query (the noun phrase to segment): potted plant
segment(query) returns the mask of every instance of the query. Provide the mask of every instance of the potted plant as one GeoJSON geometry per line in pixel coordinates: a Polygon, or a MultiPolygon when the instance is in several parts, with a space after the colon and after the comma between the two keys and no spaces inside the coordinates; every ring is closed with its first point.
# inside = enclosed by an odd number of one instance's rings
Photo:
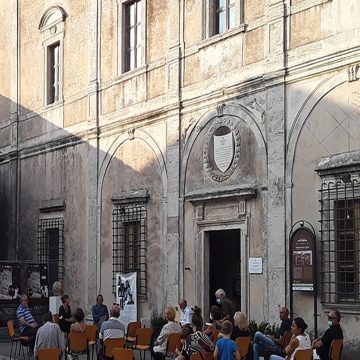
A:
{"type": "Polygon", "coordinates": [[[167,319],[160,315],[158,313],[156,310],[154,310],[151,316],[151,326],[153,330],[153,342],[156,340],[159,335],[161,331],[163,326],[167,323],[167,319]]]}

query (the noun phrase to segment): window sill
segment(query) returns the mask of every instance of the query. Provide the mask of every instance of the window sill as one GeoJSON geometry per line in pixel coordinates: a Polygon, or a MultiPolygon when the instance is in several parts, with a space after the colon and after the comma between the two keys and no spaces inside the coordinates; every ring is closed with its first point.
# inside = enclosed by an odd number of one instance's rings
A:
{"type": "Polygon", "coordinates": [[[57,101],[53,103],[44,105],[44,108],[42,109],[46,110],[53,109],[63,106],[64,102],[63,98],[62,100],[57,101]]]}
{"type": "Polygon", "coordinates": [[[245,32],[246,28],[246,26],[244,23],[239,26],[233,29],[221,34],[216,34],[209,38],[202,41],[198,46],[199,49],[202,49],[212,45],[216,43],[237,35],[243,32],[245,32]]]}
{"type": "Polygon", "coordinates": [[[336,308],[342,314],[360,314],[360,303],[323,303],[323,311],[326,312],[330,311],[332,309],[336,308]]]}

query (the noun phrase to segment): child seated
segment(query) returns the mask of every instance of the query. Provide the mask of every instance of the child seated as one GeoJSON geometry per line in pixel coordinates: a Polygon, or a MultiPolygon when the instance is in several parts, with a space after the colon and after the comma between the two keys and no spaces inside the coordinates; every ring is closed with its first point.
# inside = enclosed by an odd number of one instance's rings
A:
{"type": "Polygon", "coordinates": [[[214,360],[240,360],[240,355],[238,351],[238,347],[234,341],[230,339],[233,327],[230,321],[227,320],[222,323],[221,328],[221,338],[218,339],[214,353],[214,360]]]}

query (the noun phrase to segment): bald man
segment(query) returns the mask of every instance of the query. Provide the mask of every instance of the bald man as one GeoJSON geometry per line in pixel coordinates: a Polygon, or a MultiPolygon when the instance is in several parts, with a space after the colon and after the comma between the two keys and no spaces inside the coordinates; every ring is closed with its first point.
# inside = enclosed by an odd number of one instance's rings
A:
{"type": "Polygon", "coordinates": [[[274,336],[269,335],[265,335],[260,332],[256,332],[253,342],[253,360],[259,360],[259,356],[265,352],[272,353],[281,353],[282,349],[280,345],[286,331],[291,331],[291,321],[289,318],[289,310],[285,307],[281,307],[279,312],[281,323],[280,327],[274,336]]]}

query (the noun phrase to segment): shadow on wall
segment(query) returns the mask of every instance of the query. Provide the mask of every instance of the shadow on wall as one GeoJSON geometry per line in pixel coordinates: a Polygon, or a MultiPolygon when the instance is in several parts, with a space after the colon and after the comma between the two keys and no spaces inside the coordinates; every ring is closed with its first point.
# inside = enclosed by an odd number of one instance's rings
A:
{"type": "MultiPolygon", "coordinates": [[[[95,132],[80,131],[77,136],[60,127],[60,121],[55,118],[50,120],[23,107],[18,127],[18,145],[16,149],[16,134],[11,132],[10,111],[16,106],[7,98],[0,95],[0,174],[0,260],[24,260],[37,261],[38,253],[38,223],[40,218],[52,213],[43,213],[39,210],[60,202],[65,203],[65,208],[63,212],[65,237],[65,277],[66,291],[77,297],[85,296],[79,290],[89,281],[87,277],[96,275],[86,273],[89,260],[95,263],[100,255],[103,275],[112,274],[112,212],[115,206],[110,199],[124,191],[147,188],[150,196],[148,204],[148,220],[152,225],[148,235],[149,251],[153,247],[157,249],[156,258],[161,254],[161,245],[154,241],[161,236],[160,227],[162,223],[163,189],[161,171],[153,150],[147,143],[135,136],[132,141],[128,137],[119,143],[118,147],[111,146],[120,134],[107,138],[97,145],[95,132]],[[100,254],[97,254],[96,237],[98,181],[102,184],[101,245],[100,254]],[[100,171],[101,164],[106,164],[106,171],[100,171]],[[99,179],[99,171],[103,174],[104,178],[99,179]],[[107,153],[111,147],[113,153],[107,153]]],[[[58,212],[54,211],[54,216],[58,216],[58,212]]]]}

